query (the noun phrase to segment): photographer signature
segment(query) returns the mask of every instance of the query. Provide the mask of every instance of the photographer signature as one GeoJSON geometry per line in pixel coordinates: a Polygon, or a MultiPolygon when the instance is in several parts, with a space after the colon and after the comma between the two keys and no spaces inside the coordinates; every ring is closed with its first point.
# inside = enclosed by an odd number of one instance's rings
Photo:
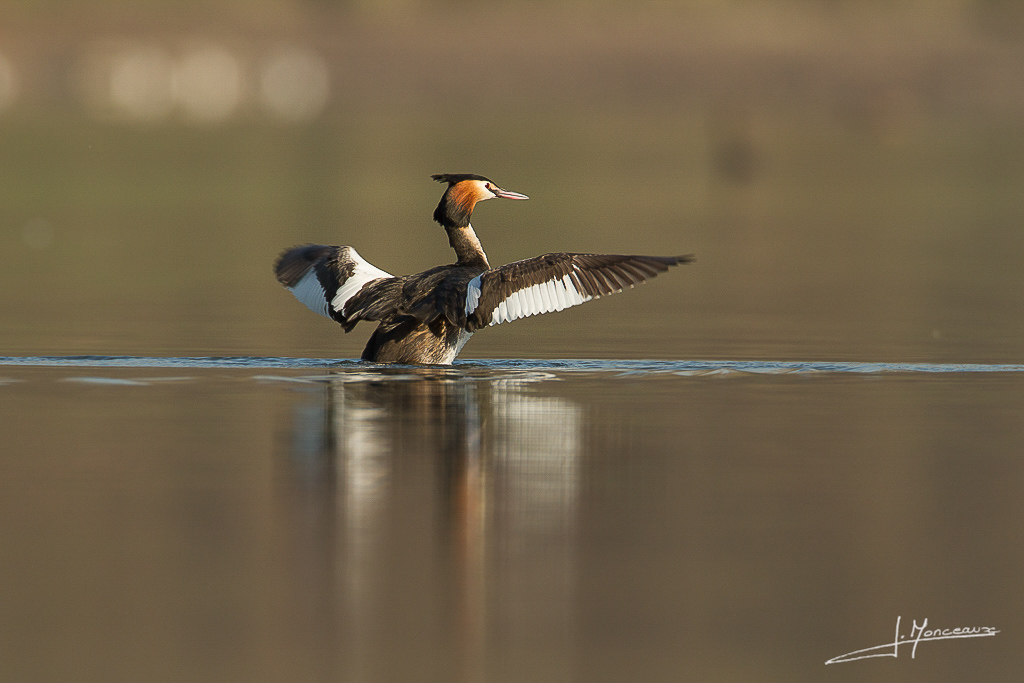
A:
{"type": "Polygon", "coordinates": [[[996,636],[1000,631],[992,627],[960,627],[940,629],[941,628],[929,629],[927,617],[920,625],[915,618],[909,636],[900,634],[901,617],[898,616],[896,622],[895,637],[892,642],[859,650],[835,657],[825,662],[826,665],[876,657],[898,657],[900,645],[912,645],[911,652],[911,658],[915,658],[919,642],[963,638],[974,638],[996,636]]]}

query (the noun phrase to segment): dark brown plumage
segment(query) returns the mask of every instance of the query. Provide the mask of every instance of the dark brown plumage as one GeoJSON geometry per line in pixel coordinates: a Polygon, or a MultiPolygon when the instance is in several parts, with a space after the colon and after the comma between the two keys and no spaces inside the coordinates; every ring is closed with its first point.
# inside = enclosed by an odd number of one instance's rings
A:
{"type": "Polygon", "coordinates": [[[455,264],[435,267],[418,274],[396,277],[369,264],[351,247],[305,245],[285,251],[275,264],[276,279],[313,311],[334,319],[348,332],[361,320],[379,322],[361,357],[376,362],[450,364],[470,336],[480,328],[537,314],[563,309],[640,284],[676,265],[692,261],[692,255],[675,257],[570,253],[551,253],[491,269],[470,221],[476,203],[493,198],[526,199],[526,195],[504,190],[485,177],[473,174],[436,174],[432,178],[447,185],[433,218],[444,227],[458,259],[455,264]]]}

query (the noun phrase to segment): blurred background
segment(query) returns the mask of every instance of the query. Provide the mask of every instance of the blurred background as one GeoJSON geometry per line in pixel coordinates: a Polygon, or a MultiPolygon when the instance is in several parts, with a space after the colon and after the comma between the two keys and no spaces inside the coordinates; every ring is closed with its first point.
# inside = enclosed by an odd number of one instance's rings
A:
{"type": "Polygon", "coordinates": [[[822,680],[1011,680],[1020,670],[1024,408],[1019,366],[997,372],[889,372],[890,366],[794,375],[770,361],[1022,363],[1024,320],[1024,4],[1014,0],[386,1],[186,0],[3,0],[0,12],[0,326],[0,681],[13,680],[530,680],[822,680]],[[435,172],[479,172],[532,200],[485,203],[473,220],[494,265],[554,250],[697,255],[697,260],[630,293],[476,334],[461,358],[502,360],[417,371],[287,358],[357,358],[371,329],[349,333],[302,307],[272,276],[276,254],[295,243],[348,244],[385,271],[410,274],[453,259],[442,230],[429,219],[442,189],[428,177],[435,172]],[[1004,630],[996,639],[923,644],[917,655],[824,667],[826,659],[884,642],[899,615],[943,628],[989,626],[1004,630]],[[87,358],[48,368],[39,356],[120,355],[142,358],[136,367],[97,367],[87,358]],[[757,372],[694,369],[693,359],[761,360],[757,372]],[[615,359],[604,364],[517,362],[529,358],[615,359]],[[230,364],[175,361],[191,356],[232,356],[230,364]]]}
{"type": "Polygon", "coordinates": [[[474,221],[494,264],[555,250],[699,255],[697,263],[646,286],[642,292],[477,335],[466,357],[530,356],[988,361],[1018,360],[1024,332],[1021,218],[1024,214],[1024,7],[1008,0],[722,2],[433,2],[425,0],[60,2],[9,0],[0,7],[0,281],[0,345],[6,354],[268,355],[358,357],[369,329],[347,335],[299,305],[274,282],[270,267],[279,250],[296,243],[351,244],[375,265],[394,273],[414,272],[452,259],[442,232],[429,218],[441,190],[427,176],[441,171],[481,173],[534,198],[528,203],[483,206],[474,221]]]}

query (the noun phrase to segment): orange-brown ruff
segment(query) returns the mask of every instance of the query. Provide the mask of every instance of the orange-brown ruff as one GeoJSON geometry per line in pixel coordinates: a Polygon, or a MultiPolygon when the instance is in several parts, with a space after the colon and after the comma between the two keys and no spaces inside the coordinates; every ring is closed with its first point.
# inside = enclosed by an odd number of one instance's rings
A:
{"type": "Polygon", "coordinates": [[[483,327],[571,307],[637,285],[678,264],[690,262],[693,256],[653,256],[571,253],[551,253],[491,269],[470,220],[477,203],[494,198],[525,200],[528,196],[500,188],[488,178],[473,174],[438,174],[431,177],[447,186],[434,213],[434,220],[444,228],[457,258],[455,264],[438,266],[414,275],[394,276],[368,263],[350,246],[305,245],[286,250],[275,263],[276,278],[311,310],[339,322],[347,333],[361,320],[379,323],[362,354],[362,359],[381,363],[450,364],[474,332],[483,327]]]}

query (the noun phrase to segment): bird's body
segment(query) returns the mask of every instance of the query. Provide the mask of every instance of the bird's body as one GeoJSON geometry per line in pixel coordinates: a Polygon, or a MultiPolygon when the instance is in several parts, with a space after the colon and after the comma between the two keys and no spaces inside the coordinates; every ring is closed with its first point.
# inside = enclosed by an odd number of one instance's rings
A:
{"type": "Polygon", "coordinates": [[[458,260],[454,264],[435,267],[417,274],[397,277],[370,265],[352,247],[312,245],[295,247],[282,254],[274,267],[278,280],[313,311],[337,321],[348,333],[360,320],[379,322],[362,355],[362,359],[381,363],[450,364],[474,332],[486,326],[570,307],[636,285],[675,265],[692,260],[689,256],[672,257],[552,253],[492,269],[469,221],[476,203],[491,198],[528,199],[525,195],[504,190],[482,176],[466,174],[440,174],[432,178],[449,184],[433,216],[445,229],[458,260]]]}

